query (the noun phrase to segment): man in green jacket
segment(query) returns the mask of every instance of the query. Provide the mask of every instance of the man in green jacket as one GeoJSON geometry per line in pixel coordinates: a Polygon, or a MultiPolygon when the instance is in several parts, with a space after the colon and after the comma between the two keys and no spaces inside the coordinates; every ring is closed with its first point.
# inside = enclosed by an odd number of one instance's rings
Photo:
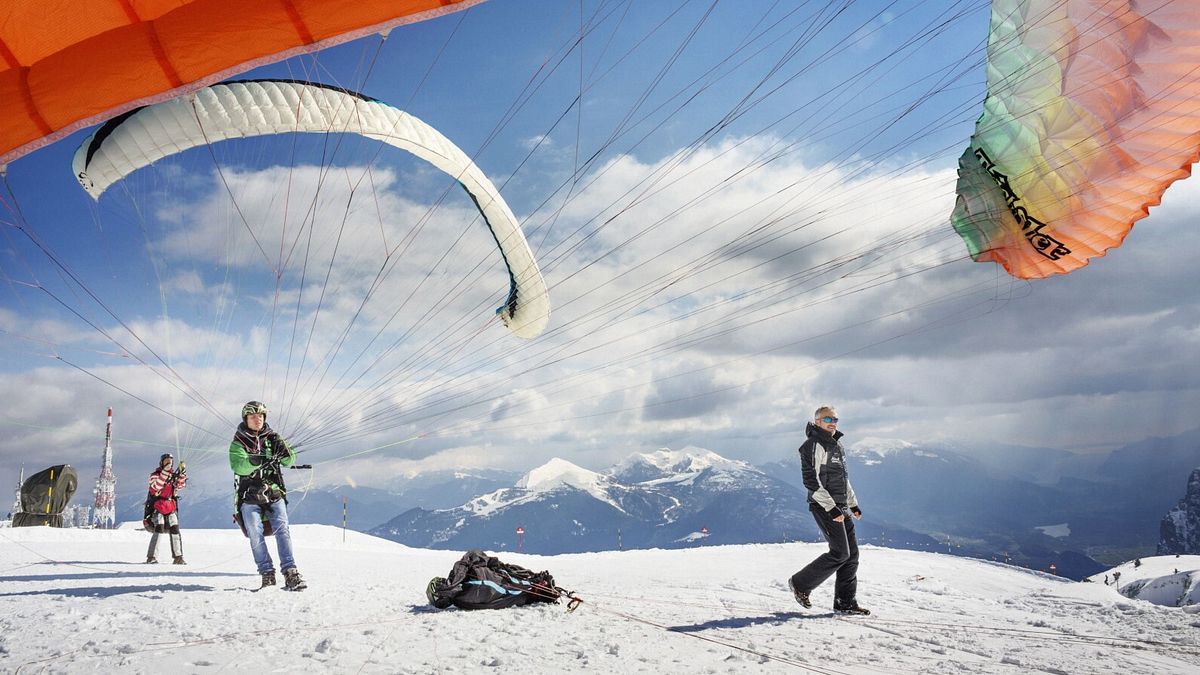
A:
{"type": "Polygon", "coordinates": [[[276,585],[275,568],[267,547],[264,534],[264,520],[269,523],[276,539],[281,568],[285,579],[284,590],[303,590],[306,586],[297,569],[293,555],[288,522],[286,491],[281,467],[291,466],[295,461],[295,452],[266,422],[267,408],[262,402],[250,401],[242,408],[242,419],[229,449],[230,464],[237,477],[237,509],[241,524],[250,541],[253,555],[258,571],[262,576],[262,587],[276,585]]]}

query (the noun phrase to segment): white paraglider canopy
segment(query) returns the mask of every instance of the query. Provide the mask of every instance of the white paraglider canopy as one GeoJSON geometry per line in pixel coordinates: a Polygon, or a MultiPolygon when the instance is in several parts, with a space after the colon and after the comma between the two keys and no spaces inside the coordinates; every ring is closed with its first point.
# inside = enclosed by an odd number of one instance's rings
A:
{"type": "Polygon", "coordinates": [[[199,146],[224,140],[288,133],[351,133],[371,138],[406,151],[426,161],[457,180],[473,200],[494,237],[510,274],[510,295],[497,312],[507,327],[518,337],[533,338],[542,333],[549,321],[550,305],[545,281],[515,215],[482,170],[457,146],[432,127],[408,113],[360,94],[319,84],[282,80],[257,80],[214,85],[183,97],[131,111],[101,126],[75,153],[72,168],[81,185],[95,199],[121,178],[160,159],[199,146]]]}

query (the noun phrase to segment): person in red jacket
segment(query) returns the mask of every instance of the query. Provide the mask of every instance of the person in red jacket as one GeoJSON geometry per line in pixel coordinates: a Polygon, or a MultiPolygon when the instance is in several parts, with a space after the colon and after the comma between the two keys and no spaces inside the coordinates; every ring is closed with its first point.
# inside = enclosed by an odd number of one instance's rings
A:
{"type": "Polygon", "coordinates": [[[173,456],[168,453],[161,456],[158,468],[150,474],[148,482],[149,498],[153,500],[153,512],[151,519],[153,530],[148,550],[146,563],[151,564],[157,563],[156,555],[159,536],[165,532],[169,532],[171,550],[174,564],[181,565],[186,564],[182,554],[182,544],[178,518],[177,493],[186,486],[186,467],[182,463],[178,472],[173,469],[173,456]]]}

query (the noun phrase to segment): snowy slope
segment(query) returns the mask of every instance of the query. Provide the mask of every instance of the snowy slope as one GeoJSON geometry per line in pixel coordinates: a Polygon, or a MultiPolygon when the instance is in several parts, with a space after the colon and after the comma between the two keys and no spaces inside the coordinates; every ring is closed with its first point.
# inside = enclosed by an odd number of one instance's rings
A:
{"type": "Polygon", "coordinates": [[[1097,583],[1109,583],[1127,597],[1170,607],[1184,607],[1185,611],[1200,615],[1200,555],[1166,555],[1140,559],[1140,564],[1131,561],[1090,577],[1091,581],[1097,583]]]}
{"type": "Polygon", "coordinates": [[[497,611],[430,610],[422,593],[429,578],[447,573],[458,553],[411,549],[379,539],[326,526],[296,526],[297,559],[311,586],[303,593],[245,591],[256,583],[247,543],[235,530],[185,530],[187,567],[139,565],[148,539],[143,532],[32,529],[0,530],[0,673],[125,673],[421,673],[444,672],[748,673],[781,672],[866,673],[1058,672],[1182,673],[1200,670],[1200,623],[1195,615],[1126,598],[1100,583],[1078,583],[970,559],[867,547],[860,568],[860,600],[877,612],[872,617],[845,619],[831,615],[829,583],[814,593],[815,609],[800,612],[784,587],[786,576],[825,547],[812,544],[751,545],[537,557],[505,554],[507,560],[553,573],[560,585],[577,590],[587,602],[573,615],[556,605],[497,611]]]}

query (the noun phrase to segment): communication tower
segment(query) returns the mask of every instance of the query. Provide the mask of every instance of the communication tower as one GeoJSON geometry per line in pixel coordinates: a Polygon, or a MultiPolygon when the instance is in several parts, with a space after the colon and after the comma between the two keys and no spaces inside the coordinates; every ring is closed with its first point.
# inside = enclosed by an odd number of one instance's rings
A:
{"type": "Polygon", "coordinates": [[[107,416],[106,437],[101,470],[94,491],[93,519],[92,523],[94,527],[102,529],[111,529],[115,527],[115,476],[112,469],[112,449],[111,445],[112,427],[112,408],[109,406],[107,416]]]}

